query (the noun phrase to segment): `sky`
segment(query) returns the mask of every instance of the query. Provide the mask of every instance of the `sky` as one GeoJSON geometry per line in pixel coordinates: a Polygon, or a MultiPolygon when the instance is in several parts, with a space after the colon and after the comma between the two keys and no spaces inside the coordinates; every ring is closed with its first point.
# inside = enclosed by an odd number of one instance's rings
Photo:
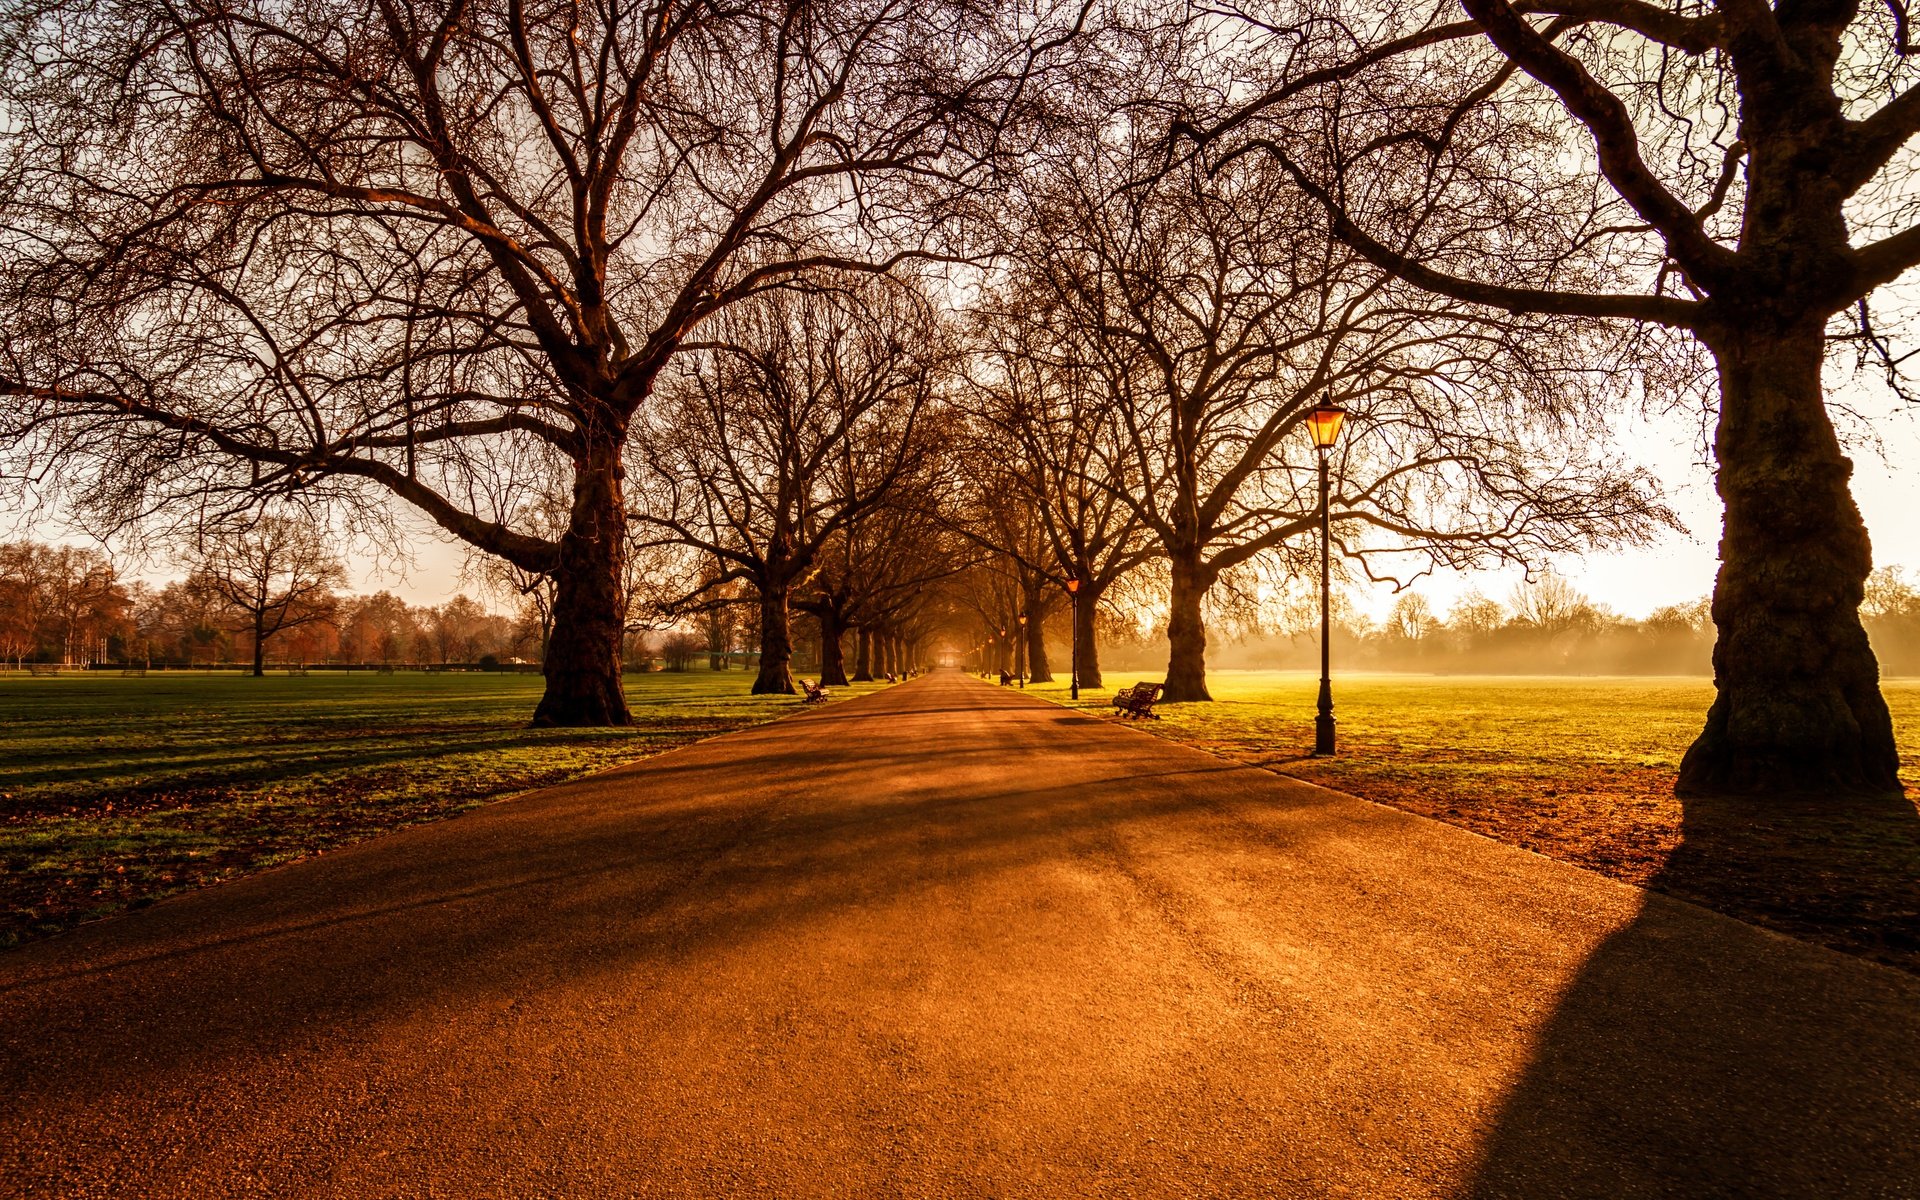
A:
{"type": "MultiPolygon", "coordinates": [[[[1696,419],[1681,413],[1633,429],[1631,443],[1621,447],[1659,477],[1667,500],[1686,528],[1665,534],[1652,544],[1555,560],[1552,567],[1592,600],[1628,617],[1640,617],[1661,606],[1698,600],[1710,593],[1717,567],[1720,509],[1696,419]]],[[[1855,468],[1853,488],[1873,542],[1875,565],[1897,564],[1920,575],[1920,411],[1872,394],[1850,393],[1843,397],[1858,417],[1840,422],[1855,468]]],[[[422,524],[413,564],[402,569],[368,560],[356,563],[356,591],[390,590],[414,603],[437,604],[469,586],[458,578],[464,554],[461,548],[437,538],[422,524]]],[[[1424,578],[1414,586],[1443,615],[1462,594],[1474,590],[1503,602],[1523,576],[1518,569],[1467,573],[1441,572],[1424,578]]],[[[1357,607],[1379,620],[1396,599],[1388,585],[1380,585],[1350,594],[1357,607]]]]}
{"type": "MultiPolygon", "coordinates": [[[[1668,533],[1649,545],[1557,559],[1553,568],[1590,599],[1628,617],[1641,617],[1658,607],[1697,600],[1710,594],[1716,571],[1721,511],[1697,418],[1681,413],[1635,428],[1620,448],[1655,473],[1686,531],[1668,533]]],[[[1848,388],[1835,394],[1838,427],[1854,466],[1853,491],[1872,539],[1875,566],[1898,565],[1920,575],[1920,410],[1874,392],[1848,388]]],[[[1442,615],[1460,595],[1474,589],[1503,603],[1523,574],[1517,570],[1434,574],[1414,585],[1442,615]]],[[[1351,597],[1359,608],[1378,619],[1391,607],[1395,594],[1384,585],[1351,597]]]]}
{"type": "MultiPolygon", "coordinates": [[[[1668,502],[1686,526],[1647,545],[1558,559],[1551,566],[1590,599],[1622,615],[1638,618],[1661,606],[1692,601],[1710,594],[1716,569],[1720,511],[1696,420],[1683,413],[1634,425],[1620,448],[1657,474],[1668,502]]],[[[1853,490],[1872,537],[1875,565],[1894,564],[1920,576],[1920,410],[1876,393],[1841,391],[1833,398],[1854,416],[1840,415],[1841,433],[1855,464],[1853,490]]],[[[436,605],[463,591],[498,608],[461,574],[466,551],[416,518],[411,562],[363,553],[349,558],[350,587],[358,593],[388,590],[415,604],[436,605]]],[[[1461,595],[1474,590],[1503,603],[1523,576],[1518,569],[1469,573],[1439,572],[1413,585],[1442,616],[1461,595]]],[[[1397,597],[1388,584],[1349,592],[1354,606],[1377,620],[1385,616],[1397,597]]],[[[160,567],[130,572],[155,583],[178,575],[179,571],[160,567]]],[[[52,539],[53,529],[43,528],[40,536],[52,539]]]]}

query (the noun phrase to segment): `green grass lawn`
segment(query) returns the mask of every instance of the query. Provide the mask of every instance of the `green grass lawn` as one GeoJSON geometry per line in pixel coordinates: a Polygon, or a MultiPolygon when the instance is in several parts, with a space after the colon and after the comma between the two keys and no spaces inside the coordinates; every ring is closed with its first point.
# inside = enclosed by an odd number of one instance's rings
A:
{"type": "MultiPolygon", "coordinates": [[[[200,674],[3,676],[0,682],[0,947],[176,892],[296,859],[392,828],[449,815],[500,797],[578,776],[796,711],[798,697],[749,697],[749,672],[628,675],[625,685],[637,725],[622,730],[535,730],[526,725],[544,683],[538,676],[415,673],[249,677],[200,674]]],[[[840,698],[884,685],[835,689],[840,698]]]]}
{"type": "MultiPolygon", "coordinates": [[[[1161,705],[1162,719],[1138,727],[1234,758],[1459,825],[1623,880],[1681,896],[1759,924],[1920,971],[1920,813],[1911,801],[1878,803],[1809,799],[1777,802],[1679,801],[1671,793],[1676,770],[1713,697],[1711,682],[1700,678],[1446,677],[1351,675],[1334,679],[1339,755],[1329,759],[1311,758],[1317,677],[1309,673],[1220,671],[1209,676],[1214,703],[1161,705]]],[[[1906,780],[1920,784],[1920,679],[1886,681],[1906,780]]],[[[1114,691],[1154,674],[1108,673],[1103,691],[1083,692],[1081,707],[1106,710],[1114,691]]],[[[1039,695],[1066,703],[1065,682],[1028,686],[1039,695]]]]}

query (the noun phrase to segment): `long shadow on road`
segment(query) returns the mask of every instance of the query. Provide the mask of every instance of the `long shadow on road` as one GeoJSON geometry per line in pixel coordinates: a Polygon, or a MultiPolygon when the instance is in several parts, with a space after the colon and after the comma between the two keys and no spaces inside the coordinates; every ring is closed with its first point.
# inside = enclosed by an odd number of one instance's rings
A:
{"type": "MultiPolygon", "coordinates": [[[[1654,895],[1635,917],[1627,890],[1458,831],[1098,725],[1027,698],[935,685],[805,714],[174,902],[0,958],[0,1177],[69,1183],[80,1170],[145,1171],[165,1138],[188,1139],[223,1163],[316,1154],[419,1127],[468,1166],[515,1147],[671,1156],[717,1127],[722,1140],[763,1112],[809,1150],[795,1195],[995,1194],[1637,1196],[1873,1194],[1852,1175],[1884,1181],[1915,1162],[1919,989],[1913,981],[1654,895]],[[658,1106],[623,1124],[648,1087],[598,1109],[552,1082],[545,1021],[555,1044],[585,1046],[575,1081],[601,1059],[661,1090],[658,1106]],[[894,971],[927,972],[853,1019],[844,992],[816,991],[822,951],[840,954],[842,988],[894,971]],[[884,1140],[919,1122],[927,1139],[906,1155],[949,1159],[949,1176],[888,1178],[884,1140]],[[544,1142],[511,1123],[478,1127],[460,1086],[500,1107],[572,1124],[544,1142]],[[1022,1150],[1081,1174],[1056,1182],[992,1159],[1022,1150]],[[1054,1088],[1061,1126],[1041,1132],[1015,1107],[1054,1088]],[[1550,1008],[1529,1059],[1517,1056],[1516,1027],[1550,1008]],[[950,1027],[955,1009],[1007,997],[991,1018],[950,1027]],[[795,1038],[833,1016],[810,1058],[795,1038]],[[392,1115],[366,1107],[382,1086],[400,1098],[392,1115]],[[488,1074],[516,1029],[520,1059],[488,1074]],[[734,1084],[737,1107],[700,1108],[734,1084]],[[843,1166],[867,1188],[831,1184],[843,1166]],[[445,1103],[438,1126],[415,1108],[445,1103]],[[1143,1174],[1096,1176],[1131,1161],[1143,1174]]],[[[538,1161],[523,1194],[629,1195],[642,1189],[546,1179],[538,1161]]],[[[312,1194],[355,1194],[352,1174],[313,1177],[312,1194]]],[[[781,1160],[765,1146],[739,1161],[756,1173],[781,1160]]],[[[1715,832],[1692,829],[1689,853],[1713,854],[1715,832]]],[[[344,1170],[374,1172],[369,1143],[344,1170]]]]}
{"type": "MultiPolygon", "coordinates": [[[[876,714],[832,709],[734,736],[735,755],[673,755],[409,832],[410,855],[386,838],[163,906],[178,934],[156,948],[138,919],[81,930],[102,944],[80,964],[64,962],[69,936],[26,949],[0,975],[0,1022],[21,1036],[0,1033],[0,1087],[16,1095],[67,1093],[67,1100],[221,1071],[322,1023],[371,1025],[424,1010],[510,999],[551,981],[631,974],[649,961],[681,957],[707,939],[739,941],[920,886],[930,831],[937,830],[942,872],[979,877],[1060,856],[1073,839],[1121,825],[1145,825],[1205,801],[1169,785],[1151,802],[1115,806],[1106,787],[1235,771],[1229,764],[1085,778],[1076,797],[1062,798],[1057,782],[1000,776],[994,788],[876,783],[924,776],[926,765],[989,774],[1004,750],[956,732],[874,744],[852,758],[835,732],[876,714]],[[758,837],[762,853],[736,862],[729,854],[758,837]],[[743,770],[767,772],[756,790],[739,787],[743,770]],[[192,1029],[192,1038],[154,1039],[155,1029],[192,1029]],[[467,837],[488,821],[502,826],[496,837],[467,837]],[[640,802],[620,794],[627,782],[645,783],[640,802]]],[[[915,709],[932,713],[993,711],[987,706],[915,709]]]]}
{"type": "MultiPolygon", "coordinates": [[[[1470,1195],[1488,1200],[1662,1196],[1815,1197],[1920,1195],[1920,1175],[1903,1191],[1887,1191],[1882,1165],[1909,1159],[1920,1124],[1920,1081],[1912,1074],[1913,980],[1892,970],[1864,970],[1836,953],[1809,953],[1782,936],[1727,918],[1711,947],[1700,940],[1698,910],[1653,893],[1636,919],[1604,940],[1581,969],[1549,1021],[1523,1079],[1508,1096],[1489,1139],[1470,1195]],[[1846,987],[1818,988],[1822,969],[1846,987]]],[[[1920,821],[1910,800],[1774,803],[1758,809],[1752,800],[1703,799],[1685,802],[1681,843],[1650,888],[1730,911],[1765,909],[1777,924],[1814,912],[1853,922],[1886,906],[1838,830],[1866,828],[1910,841],[1920,835],[1920,821]],[[1761,835],[1800,847],[1791,856],[1755,853],[1761,835]]]]}

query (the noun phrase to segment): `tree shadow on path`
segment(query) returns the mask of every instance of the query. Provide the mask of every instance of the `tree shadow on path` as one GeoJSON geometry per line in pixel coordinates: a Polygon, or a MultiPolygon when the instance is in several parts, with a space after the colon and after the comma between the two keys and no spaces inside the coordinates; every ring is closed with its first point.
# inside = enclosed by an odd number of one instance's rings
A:
{"type": "Polygon", "coordinates": [[[1911,800],[1765,802],[1711,799],[1685,801],[1681,842],[1651,886],[1638,917],[1597,944],[1539,1035],[1535,1053],[1495,1120],[1469,1195],[1476,1198],[1688,1196],[1920,1196],[1920,979],[1892,969],[1866,968],[1839,955],[1727,917],[1711,940],[1700,937],[1700,914],[1672,895],[1817,939],[1837,927],[1884,929],[1880,957],[1896,961],[1913,952],[1914,913],[1900,913],[1913,882],[1888,871],[1885,839],[1920,847],[1920,819],[1911,800]]]}

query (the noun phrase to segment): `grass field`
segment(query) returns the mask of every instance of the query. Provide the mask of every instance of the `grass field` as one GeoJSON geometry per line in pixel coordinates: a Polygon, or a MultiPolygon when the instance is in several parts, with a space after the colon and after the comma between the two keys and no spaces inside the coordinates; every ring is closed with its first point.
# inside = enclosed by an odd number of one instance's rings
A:
{"type": "MultiPolygon", "coordinates": [[[[1141,727],[1215,752],[1448,822],[1635,884],[1675,894],[1777,930],[1920,972],[1920,811],[1910,802],[1838,802],[1818,799],[1754,804],[1677,800],[1671,793],[1677,767],[1713,696],[1710,682],[1696,678],[1628,678],[1348,676],[1334,680],[1340,754],[1328,760],[1310,757],[1317,678],[1307,673],[1220,671],[1209,677],[1215,703],[1160,706],[1164,719],[1141,727]]],[[[1904,779],[1920,784],[1920,680],[1891,680],[1884,685],[1900,741],[1904,779]]],[[[1114,690],[1159,675],[1109,673],[1103,692],[1083,692],[1082,707],[1105,709],[1114,690]]],[[[1028,688],[1066,703],[1065,682],[1028,688]]]]}
{"type": "MultiPolygon", "coordinates": [[[[638,724],[625,730],[535,730],[526,726],[543,684],[538,675],[416,674],[246,678],[230,675],[0,677],[0,947],[177,892],[299,858],[392,828],[445,816],[500,797],[560,781],[795,711],[797,697],[749,697],[751,674],[698,672],[628,676],[625,686],[638,724]]],[[[856,685],[840,697],[885,685],[856,685]]]]}

